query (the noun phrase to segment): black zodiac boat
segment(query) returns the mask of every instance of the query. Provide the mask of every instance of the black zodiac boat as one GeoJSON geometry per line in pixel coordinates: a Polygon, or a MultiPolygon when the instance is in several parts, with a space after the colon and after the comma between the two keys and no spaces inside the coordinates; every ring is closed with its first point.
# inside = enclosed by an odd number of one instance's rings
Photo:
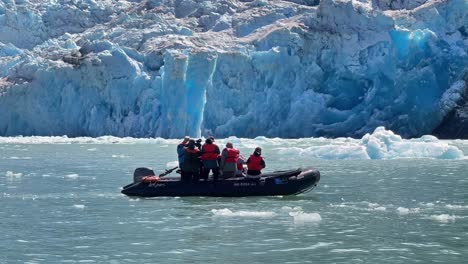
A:
{"type": "Polygon", "coordinates": [[[320,179],[320,173],[318,170],[311,168],[283,171],[279,171],[262,174],[260,178],[255,179],[243,177],[231,178],[225,180],[211,181],[199,181],[194,183],[181,181],[179,177],[175,177],[161,178],[176,169],[176,168],[167,171],[157,177],[151,169],[143,168],[137,168],[134,173],[134,182],[123,187],[121,192],[126,195],[131,196],[153,197],[162,196],[203,196],[226,197],[259,196],[289,195],[302,193],[310,190],[316,186],[320,179]]]}

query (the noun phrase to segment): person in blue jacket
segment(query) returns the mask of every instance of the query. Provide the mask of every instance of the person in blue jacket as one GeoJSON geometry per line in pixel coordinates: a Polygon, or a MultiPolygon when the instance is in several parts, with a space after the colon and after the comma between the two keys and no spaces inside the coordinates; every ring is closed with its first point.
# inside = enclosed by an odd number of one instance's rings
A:
{"type": "Polygon", "coordinates": [[[181,170],[184,162],[185,153],[184,149],[187,145],[191,137],[185,136],[182,142],[177,145],[177,150],[179,165],[179,167],[181,170]]]}

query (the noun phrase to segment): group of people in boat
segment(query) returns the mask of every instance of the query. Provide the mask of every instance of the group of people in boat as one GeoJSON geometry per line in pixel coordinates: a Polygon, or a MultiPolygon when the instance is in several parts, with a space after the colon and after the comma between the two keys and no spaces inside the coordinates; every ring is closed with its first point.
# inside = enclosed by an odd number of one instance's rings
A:
{"type": "Polygon", "coordinates": [[[239,150],[234,147],[232,142],[227,142],[222,152],[215,142],[215,138],[210,135],[202,146],[201,139],[195,140],[188,137],[184,137],[183,141],[177,146],[177,150],[179,163],[179,167],[181,170],[181,181],[191,181],[195,182],[200,180],[208,180],[210,170],[213,174],[213,180],[226,179],[233,177],[259,177],[262,169],[266,166],[265,162],[261,155],[261,148],[257,147],[247,160],[241,155],[239,150]],[[248,166],[246,171],[244,167],[245,163],[248,166]]]}

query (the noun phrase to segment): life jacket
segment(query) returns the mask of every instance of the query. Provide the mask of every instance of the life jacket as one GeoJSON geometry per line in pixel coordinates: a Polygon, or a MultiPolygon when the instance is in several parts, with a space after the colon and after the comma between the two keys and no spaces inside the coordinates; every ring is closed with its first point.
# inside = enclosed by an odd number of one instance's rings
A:
{"type": "Polygon", "coordinates": [[[189,153],[195,153],[199,152],[199,149],[197,148],[191,149],[187,147],[185,147],[184,150],[189,153]]]}
{"type": "Polygon", "coordinates": [[[263,169],[261,165],[262,156],[251,155],[247,163],[248,170],[262,171],[261,170],[263,169]]]}
{"type": "Polygon", "coordinates": [[[238,150],[234,148],[225,148],[225,149],[227,152],[227,157],[225,159],[225,163],[237,163],[237,161],[239,157],[239,150],[238,150]]]}
{"type": "Polygon", "coordinates": [[[203,161],[204,160],[216,160],[218,157],[218,153],[215,152],[217,146],[215,145],[217,144],[204,144],[202,147],[203,152],[201,157],[203,161]]]}
{"type": "Polygon", "coordinates": [[[237,163],[237,169],[241,171],[243,171],[244,167],[243,169],[243,164],[241,163],[237,163]]]}

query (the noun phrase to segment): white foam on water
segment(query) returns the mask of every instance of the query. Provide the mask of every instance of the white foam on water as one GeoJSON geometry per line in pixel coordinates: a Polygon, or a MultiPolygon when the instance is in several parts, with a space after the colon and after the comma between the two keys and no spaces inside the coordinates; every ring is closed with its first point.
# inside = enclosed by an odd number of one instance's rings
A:
{"type": "Polygon", "coordinates": [[[296,211],[298,212],[290,212],[289,215],[293,217],[293,219],[294,223],[298,224],[305,223],[317,223],[321,222],[322,219],[319,213],[307,213],[300,211],[296,211]]]}
{"type": "Polygon", "coordinates": [[[73,207],[78,209],[82,209],[86,208],[86,206],[81,204],[74,204],[73,207]]]}
{"type": "Polygon", "coordinates": [[[294,211],[303,211],[302,207],[298,206],[292,207],[287,206],[283,206],[281,209],[281,210],[289,212],[294,211]]]}
{"type": "Polygon", "coordinates": [[[419,205],[426,207],[431,208],[435,206],[435,204],[431,202],[427,203],[419,203],[419,205]]]}
{"type": "Polygon", "coordinates": [[[11,179],[18,179],[22,177],[23,175],[23,173],[16,173],[12,171],[7,171],[5,175],[7,177],[11,179]]]}
{"type": "Polygon", "coordinates": [[[163,252],[161,253],[172,254],[181,254],[190,253],[197,252],[196,250],[190,249],[176,249],[178,250],[174,250],[163,252]]]}
{"type": "Polygon", "coordinates": [[[468,205],[454,205],[448,204],[444,206],[447,208],[453,210],[459,210],[468,209],[468,205]]]}
{"type": "Polygon", "coordinates": [[[445,214],[442,214],[438,215],[431,215],[430,218],[432,220],[443,223],[455,222],[455,221],[457,217],[454,215],[445,214]]]}
{"type": "Polygon", "coordinates": [[[24,240],[18,239],[20,240],[16,240],[17,242],[24,243],[28,243],[31,241],[24,240]]]}
{"type": "Polygon", "coordinates": [[[430,248],[441,247],[441,245],[437,243],[414,243],[404,242],[399,244],[401,244],[401,245],[417,247],[418,248],[430,248]]]}
{"type": "Polygon", "coordinates": [[[358,252],[362,252],[367,253],[370,251],[366,250],[365,250],[357,248],[353,248],[349,249],[333,249],[329,252],[336,253],[341,253],[358,252]]]}
{"type": "Polygon", "coordinates": [[[268,250],[271,252],[285,252],[298,251],[302,251],[311,250],[323,247],[326,247],[334,244],[335,243],[318,242],[318,243],[307,247],[295,248],[277,249],[268,250]]]}
{"type": "Polygon", "coordinates": [[[277,214],[276,213],[268,211],[240,211],[234,212],[229,209],[226,208],[222,209],[212,209],[211,211],[213,214],[213,216],[220,217],[235,217],[262,218],[268,218],[273,217],[277,214]]]}
{"type": "Polygon", "coordinates": [[[121,154],[122,155],[112,155],[112,158],[128,158],[129,156],[121,154]]]}
{"type": "Polygon", "coordinates": [[[11,156],[13,157],[9,157],[5,159],[14,160],[29,160],[33,158],[29,157],[23,157],[11,156]]]}
{"type": "Polygon", "coordinates": [[[91,148],[87,149],[87,151],[93,152],[97,151],[97,148],[91,148]]]}
{"type": "Polygon", "coordinates": [[[339,208],[346,208],[357,209],[359,208],[354,205],[349,204],[345,203],[341,203],[343,204],[330,204],[330,207],[339,208]]]}
{"type": "Polygon", "coordinates": [[[398,207],[396,210],[398,214],[403,215],[411,214],[415,214],[420,212],[420,208],[412,208],[398,207]]]}
{"type": "Polygon", "coordinates": [[[368,202],[367,204],[368,206],[368,210],[371,211],[386,211],[386,207],[385,206],[381,206],[380,204],[368,202]]]}
{"type": "Polygon", "coordinates": [[[79,178],[79,174],[67,174],[69,175],[65,175],[65,178],[70,179],[78,179],[79,178]]]}

